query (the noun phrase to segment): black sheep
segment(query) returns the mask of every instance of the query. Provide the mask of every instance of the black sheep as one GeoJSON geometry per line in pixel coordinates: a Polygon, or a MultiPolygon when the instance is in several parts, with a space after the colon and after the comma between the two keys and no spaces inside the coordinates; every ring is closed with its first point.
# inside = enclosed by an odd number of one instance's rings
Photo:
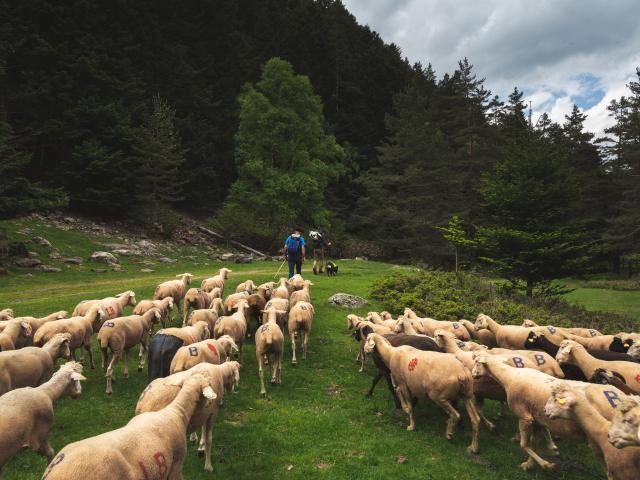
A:
{"type": "MultiPolygon", "coordinates": [[[[526,339],[524,347],[529,350],[540,350],[545,352],[554,358],[556,357],[559,347],[546,338],[543,334],[537,334],[533,331],[531,331],[526,339]]],[[[581,381],[587,381],[585,376],[577,366],[569,364],[560,364],[560,367],[564,373],[565,379],[581,381]]]]}
{"type": "MultiPolygon", "coordinates": [[[[383,336],[395,347],[406,345],[425,351],[433,351],[442,352],[433,339],[429,337],[416,335],[401,335],[389,334],[383,336]]],[[[372,354],[373,361],[379,371],[374,378],[371,386],[365,397],[371,397],[376,386],[380,379],[384,377],[393,396],[396,408],[400,409],[401,405],[397,397],[393,386],[389,369],[379,355],[375,349],[372,354]]],[[[358,342],[362,339],[365,339],[373,330],[370,326],[366,325],[355,330],[352,335],[358,342]]]]}

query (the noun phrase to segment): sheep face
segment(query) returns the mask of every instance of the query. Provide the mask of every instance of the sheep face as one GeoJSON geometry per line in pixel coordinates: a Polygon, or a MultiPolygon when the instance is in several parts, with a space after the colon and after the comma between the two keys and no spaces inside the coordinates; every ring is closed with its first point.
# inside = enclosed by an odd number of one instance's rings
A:
{"type": "Polygon", "coordinates": [[[545,413],[549,418],[554,419],[562,418],[563,419],[571,419],[571,407],[575,402],[575,392],[563,388],[561,389],[554,389],[545,406],[545,413]]]}
{"type": "Polygon", "coordinates": [[[525,345],[526,348],[532,348],[533,346],[537,346],[539,343],[539,335],[532,331],[533,332],[529,332],[525,345]]]}
{"type": "Polygon", "coordinates": [[[556,360],[561,364],[567,363],[570,361],[571,357],[572,348],[575,346],[575,342],[565,340],[565,341],[561,342],[559,349],[556,356],[556,360]]]}
{"type": "Polygon", "coordinates": [[[632,398],[628,398],[624,400],[615,413],[610,426],[608,434],[608,440],[614,447],[619,448],[636,445],[640,445],[640,402],[636,399],[632,398]]]}
{"type": "Polygon", "coordinates": [[[30,337],[32,334],[32,328],[30,324],[26,322],[21,322],[21,327],[23,336],[26,337],[30,337]]]}
{"type": "Polygon", "coordinates": [[[479,314],[474,325],[476,331],[489,328],[488,327],[488,318],[487,316],[483,314],[479,314]]]}
{"type": "Polygon", "coordinates": [[[62,334],[63,336],[62,340],[59,346],[59,355],[65,359],[69,360],[71,357],[70,345],[70,341],[71,337],[70,334],[62,334]]]}
{"type": "Polygon", "coordinates": [[[445,345],[446,345],[447,335],[448,332],[444,332],[446,331],[439,329],[434,332],[434,338],[436,343],[438,347],[444,349],[445,345]]]}
{"type": "Polygon", "coordinates": [[[473,353],[474,365],[472,371],[472,377],[475,379],[488,375],[488,370],[486,366],[486,357],[474,354],[473,353]]]}
{"type": "Polygon", "coordinates": [[[523,327],[530,328],[538,326],[535,322],[529,319],[525,319],[522,324],[523,327]]]}
{"type": "Polygon", "coordinates": [[[71,374],[71,381],[68,388],[67,392],[70,397],[74,399],[78,398],[81,394],[82,389],[81,382],[87,379],[80,373],[75,372],[71,374]]]}
{"type": "Polygon", "coordinates": [[[635,359],[640,361],[640,344],[632,344],[627,352],[628,356],[629,355],[635,359]]]}
{"type": "Polygon", "coordinates": [[[375,343],[375,339],[373,335],[369,335],[367,338],[364,348],[365,353],[372,353],[375,349],[376,344],[375,343]]]}

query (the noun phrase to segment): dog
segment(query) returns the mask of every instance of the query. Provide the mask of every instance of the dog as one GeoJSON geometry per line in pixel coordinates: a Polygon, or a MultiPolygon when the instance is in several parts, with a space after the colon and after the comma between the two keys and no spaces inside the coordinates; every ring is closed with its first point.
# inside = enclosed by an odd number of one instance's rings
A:
{"type": "Polygon", "coordinates": [[[328,261],[326,267],[326,271],[328,276],[336,276],[338,272],[338,265],[331,261],[328,261]]]}

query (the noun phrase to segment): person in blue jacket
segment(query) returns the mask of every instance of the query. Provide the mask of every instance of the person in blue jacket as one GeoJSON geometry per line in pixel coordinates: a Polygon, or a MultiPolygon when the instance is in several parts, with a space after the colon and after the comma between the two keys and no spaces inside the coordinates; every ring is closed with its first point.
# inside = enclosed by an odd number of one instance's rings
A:
{"type": "Polygon", "coordinates": [[[284,253],[285,257],[288,261],[289,271],[289,278],[293,277],[295,267],[295,273],[301,274],[302,263],[306,258],[305,240],[302,234],[305,232],[300,228],[295,228],[293,233],[285,240],[284,247],[284,253]]]}

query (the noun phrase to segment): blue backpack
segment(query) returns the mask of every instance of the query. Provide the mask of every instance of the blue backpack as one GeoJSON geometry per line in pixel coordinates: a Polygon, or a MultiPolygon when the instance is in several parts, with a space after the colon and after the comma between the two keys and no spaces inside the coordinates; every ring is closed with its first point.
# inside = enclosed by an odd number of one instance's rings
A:
{"type": "Polygon", "coordinates": [[[287,251],[290,256],[297,256],[298,253],[301,247],[301,237],[296,238],[292,237],[290,237],[287,242],[287,251]]]}

